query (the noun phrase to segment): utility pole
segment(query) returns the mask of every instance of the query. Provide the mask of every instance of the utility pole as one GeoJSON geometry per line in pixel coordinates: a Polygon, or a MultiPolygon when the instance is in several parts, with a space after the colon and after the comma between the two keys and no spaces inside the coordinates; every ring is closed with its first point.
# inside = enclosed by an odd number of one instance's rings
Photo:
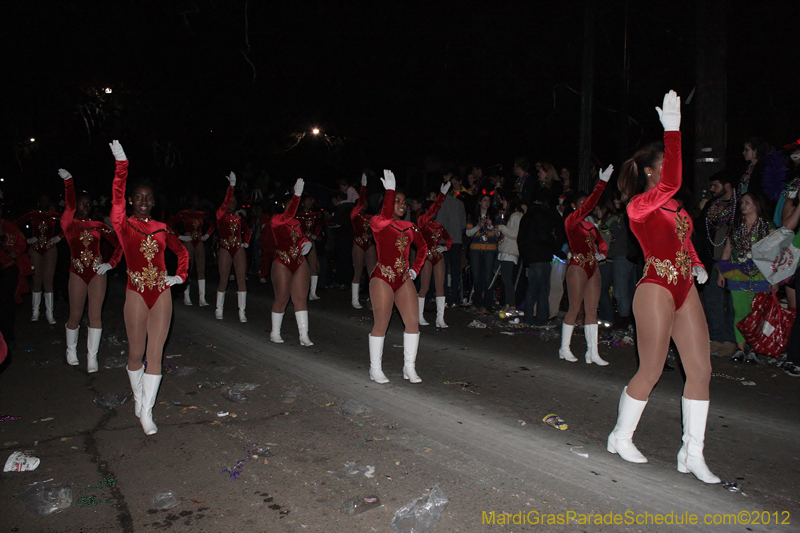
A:
{"type": "Polygon", "coordinates": [[[593,93],[593,63],[594,41],[594,30],[596,7],[596,0],[586,0],[584,18],[584,44],[582,70],[581,113],[579,159],[579,189],[584,190],[589,190],[590,169],[592,164],[592,115],[593,93]]]}
{"type": "Polygon", "coordinates": [[[727,122],[726,118],[727,104],[727,79],[726,75],[727,53],[727,18],[729,7],[729,0],[699,0],[697,4],[696,35],[696,90],[694,183],[692,189],[696,196],[707,187],[709,177],[724,168],[724,157],[726,145],[727,122]]]}

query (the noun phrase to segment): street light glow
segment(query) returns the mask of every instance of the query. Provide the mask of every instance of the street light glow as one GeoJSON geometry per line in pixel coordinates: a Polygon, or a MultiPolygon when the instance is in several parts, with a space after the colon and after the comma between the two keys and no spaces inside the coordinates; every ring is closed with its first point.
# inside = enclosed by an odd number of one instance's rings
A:
{"type": "Polygon", "coordinates": [[[109,87],[108,87],[104,89],[104,91],[106,94],[110,94],[112,93],[112,89],[109,87]]]}
{"type": "Polygon", "coordinates": [[[312,132],[314,135],[318,135],[320,132],[320,130],[318,128],[314,128],[313,130],[312,128],[312,132]]]}
{"type": "Polygon", "coordinates": [[[30,142],[35,142],[35,138],[30,138],[30,142]]]}

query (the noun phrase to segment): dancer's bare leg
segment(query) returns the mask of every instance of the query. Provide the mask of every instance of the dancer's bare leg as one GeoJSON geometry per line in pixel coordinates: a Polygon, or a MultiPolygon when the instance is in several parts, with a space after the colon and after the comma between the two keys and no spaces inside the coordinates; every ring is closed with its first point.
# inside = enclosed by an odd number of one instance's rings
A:
{"type": "Polygon", "coordinates": [[[436,297],[441,297],[445,296],[445,264],[444,260],[440,260],[433,268],[433,274],[435,286],[435,293],[436,297]]]}
{"type": "MultiPolygon", "coordinates": [[[[74,330],[79,328],[80,322],[84,312],[86,299],[88,292],[88,285],[76,274],[71,271],[68,284],[69,302],[70,309],[69,316],[66,325],[68,329],[74,330]]],[[[90,327],[94,327],[90,323],[90,327]]]]}
{"type": "Polygon", "coordinates": [[[247,290],[246,285],[246,249],[240,248],[236,253],[233,259],[233,263],[237,284],[237,292],[244,292],[247,290]]]}
{"type": "Polygon", "coordinates": [[[277,261],[272,262],[271,276],[274,294],[274,299],[271,311],[275,313],[284,313],[291,295],[292,273],[285,265],[277,261]]]}
{"type": "Polygon", "coordinates": [[[107,278],[106,274],[100,275],[98,274],[93,277],[88,286],[88,305],[89,327],[98,329],[102,329],[102,309],[107,287],[107,278]]]}
{"type": "Polygon", "coordinates": [[[29,249],[29,256],[33,269],[33,273],[30,286],[31,292],[42,292],[44,267],[44,257],[32,249],[29,249]]]}
{"type": "Polygon", "coordinates": [[[709,334],[702,305],[695,287],[693,286],[683,305],[674,315],[672,335],[679,353],[686,377],[683,396],[688,399],[699,400],[709,400],[709,388],[711,373],[709,334]]]}
{"type": "Polygon", "coordinates": [[[197,274],[199,280],[204,280],[205,276],[206,258],[205,243],[201,241],[194,248],[194,253],[195,263],[197,274]]]}
{"type": "Polygon", "coordinates": [[[193,263],[194,265],[194,247],[191,241],[189,242],[182,241],[182,243],[186,249],[188,253],[190,262],[189,264],[189,268],[188,272],[190,272],[191,274],[193,263]]]}
{"type": "MultiPolygon", "coordinates": [[[[636,322],[636,336],[638,340],[639,368],[637,372],[628,384],[627,394],[632,398],[643,401],[647,400],[652,390],[660,378],[662,373],[669,348],[670,339],[673,329],[675,311],[672,295],[667,289],[653,283],[641,283],[636,291],[633,302],[633,310],[636,322]]],[[[708,345],[708,338],[706,332],[706,345],[708,345]]]]}
{"type": "Polygon", "coordinates": [[[307,260],[291,275],[290,288],[291,298],[295,312],[307,310],[307,299],[310,283],[310,269],[307,260]]]}
{"type": "Polygon", "coordinates": [[[405,328],[404,333],[415,334],[419,333],[419,312],[416,288],[411,280],[407,280],[400,289],[395,292],[394,299],[397,307],[403,320],[405,328]]]}
{"type": "Polygon", "coordinates": [[[147,316],[147,342],[146,353],[148,365],[147,364],[146,374],[161,375],[161,365],[164,345],[169,331],[172,314],[172,299],[170,291],[167,290],[161,294],[153,307],[147,316]]]}
{"type": "Polygon", "coordinates": [[[304,262],[308,264],[309,271],[311,276],[317,275],[317,252],[316,243],[313,241],[311,250],[309,252],[306,256],[306,261],[304,262]]]}
{"type": "Polygon", "coordinates": [[[371,335],[374,337],[384,337],[386,333],[391,318],[394,301],[395,293],[387,282],[378,278],[370,278],[370,284],[369,291],[373,309],[374,323],[371,335]]]}
{"type": "Polygon", "coordinates": [[[224,292],[226,291],[233,259],[227,250],[221,248],[219,252],[219,258],[218,262],[219,268],[219,281],[218,292],[224,292]]]}
{"type": "Polygon", "coordinates": [[[147,321],[149,310],[144,300],[140,294],[135,291],[127,290],[124,308],[124,318],[128,342],[128,370],[135,371],[141,368],[147,342],[147,321]]]}
{"type": "Polygon", "coordinates": [[[43,292],[48,293],[52,293],[54,288],[54,276],[57,259],[57,250],[55,246],[45,252],[42,265],[43,271],[42,276],[43,292]]]}
{"type": "Polygon", "coordinates": [[[352,248],[352,253],[354,272],[352,283],[360,283],[363,272],[364,265],[365,261],[365,253],[363,249],[359,246],[354,244],[352,248]]]}
{"type": "Polygon", "coordinates": [[[568,325],[575,325],[584,296],[585,287],[588,281],[585,271],[580,267],[576,265],[569,265],[566,276],[569,305],[569,308],[564,320],[564,323],[568,325]]]}
{"type": "Polygon", "coordinates": [[[597,324],[597,313],[601,290],[602,290],[601,277],[600,271],[598,267],[590,279],[588,279],[584,289],[585,324],[597,324]]]}
{"type": "Polygon", "coordinates": [[[420,288],[418,294],[418,298],[425,298],[427,294],[430,283],[432,272],[432,266],[430,261],[426,260],[420,273],[420,288]]]}
{"type": "Polygon", "coordinates": [[[367,270],[367,276],[371,275],[377,263],[377,253],[374,245],[368,248],[365,252],[365,262],[367,270]]]}

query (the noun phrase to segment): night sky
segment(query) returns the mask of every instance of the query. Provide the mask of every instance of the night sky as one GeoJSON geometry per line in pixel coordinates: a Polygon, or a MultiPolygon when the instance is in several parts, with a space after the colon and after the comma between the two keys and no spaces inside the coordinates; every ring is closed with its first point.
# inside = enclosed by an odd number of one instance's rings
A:
{"type": "MultiPolygon", "coordinates": [[[[132,162],[132,171],[170,186],[195,187],[212,195],[224,187],[222,176],[232,169],[253,183],[268,176],[286,183],[299,177],[326,184],[337,178],[356,180],[364,168],[393,168],[407,185],[419,187],[421,174],[436,161],[510,165],[516,155],[577,167],[583,37],[583,2],[375,1],[112,0],[106,1],[9,1],[4,7],[1,101],[4,123],[0,163],[6,196],[26,198],[32,185],[59,190],[56,168],[65,167],[97,194],[108,194],[113,164],[106,142],[119,137],[132,162]],[[306,134],[313,127],[321,128],[323,136],[306,134]]],[[[654,108],[666,90],[674,89],[686,99],[695,84],[695,2],[657,1],[629,3],[629,39],[631,77],[629,147],[619,146],[624,30],[624,1],[597,2],[593,150],[600,162],[619,164],[619,153],[660,137],[661,131],[654,108]]],[[[742,140],[756,134],[779,146],[800,138],[796,53],[799,1],[750,2],[746,11],[733,1],[728,13],[728,158],[730,169],[740,170],[742,140]]],[[[685,153],[691,155],[692,107],[684,106],[685,153]]]]}

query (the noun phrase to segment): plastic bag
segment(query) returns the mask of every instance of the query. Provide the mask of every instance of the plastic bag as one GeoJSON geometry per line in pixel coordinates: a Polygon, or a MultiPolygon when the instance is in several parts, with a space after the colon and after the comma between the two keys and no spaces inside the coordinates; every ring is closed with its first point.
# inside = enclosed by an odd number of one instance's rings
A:
{"type": "Polygon", "coordinates": [[[169,490],[165,491],[162,491],[155,494],[152,500],[152,508],[161,510],[164,509],[170,509],[175,507],[181,503],[181,501],[173,491],[169,490]]]}
{"type": "Polygon", "coordinates": [[[413,500],[396,511],[391,523],[392,528],[399,533],[427,533],[439,521],[449,502],[443,492],[438,485],[434,485],[431,491],[427,494],[413,500]]]}
{"type": "Polygon", "coordinates": [[[222,395],[225,399],[234,403],[243,403],[249,401],[248,396],[244,394],[241,390],[237,389],[230,388],[226,388],[222,393],[222,395]]]}
{"type": "Polygon", "coordinates": [[[22,493],[15,495],[31,512],[41,516],[47,516],[55,512],[66,509],[71,505],[73,498],[73,490],[70,484],[60,484],[52,482],[44,482],[34,486],[22,493]]]}
{"type": "Polygon", "coordinates": [[[14,472],[33,471],[40,465],[40,459],[33,456],[34,451],[18,451],[12,453],[8,458],[4,466],[4,472],[14,472]]]}
{"type": "Polygon", "coordinates": [[[785,309],[781,306],[777,296],[771,292],[763,292],[755,295],[751,307],[752,311],[743,319],[737,323],[737,327],[744,337],[746,341],[755,352],[773,357],[777,357],[787,349],[791,330],[797,310],[789,308],[785,309]]]}
{"type": "Polygon", "coordinates": [[[776,284],[791,277],[797,267],[800,256],[800,250],[792,242],[795,236],[794,232],[785,227],[781,227],[753,245],[751,251],[753,261],[766,280],[772,284],[776,284]]]}

